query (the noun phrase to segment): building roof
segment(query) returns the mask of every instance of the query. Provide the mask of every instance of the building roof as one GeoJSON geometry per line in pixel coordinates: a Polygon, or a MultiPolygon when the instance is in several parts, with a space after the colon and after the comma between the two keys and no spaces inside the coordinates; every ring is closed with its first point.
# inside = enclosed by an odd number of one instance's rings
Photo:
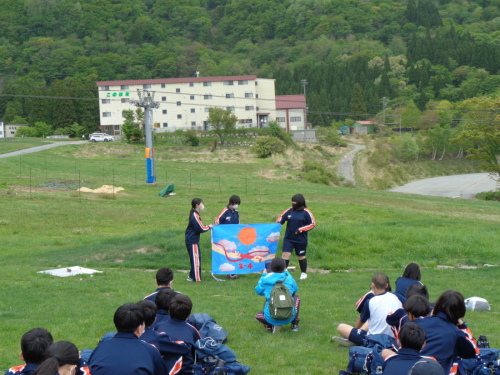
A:
{"type": "Polygon", "coordinates": [[[191,77],[175,78],[153,79],[129,80],[105,81],[100,81],[95,84],[98,86],[105,86],[128,85],[158,84],[174,84],[179,83],[202,82],[214,82],[229,81],[250,80],[254,80],[258,78],[256,75],[243,75],[241,76],[226,76],[204,77],[191,77]]]}
{"type": "Polygon", "coordinates": [[[355,123],[362,125],[375,125],[378,123],[374,121],[356,121],[355,123]]]}
{"type": "Polygon", "coordinates": [[[276,105],[276,110],[289,109],[305,108],[306,106],[306,102],[305,97],[302,93],[298,95],[278,95],[275,97],[276,105]]]}

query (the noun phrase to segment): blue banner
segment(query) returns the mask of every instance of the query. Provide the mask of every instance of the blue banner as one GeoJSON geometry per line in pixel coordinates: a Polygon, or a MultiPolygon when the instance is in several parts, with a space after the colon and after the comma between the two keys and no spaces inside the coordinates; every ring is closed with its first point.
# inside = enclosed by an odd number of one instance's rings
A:
{"type": "Polygon", "coordinates": [[[264,271],[266,263],[269,263],[275,256],[278,246],[280,235],[280,223],[274,223],[272,224],[231,224],[217,225],[212,228],[212,274],[243,274],[264,271]]]}

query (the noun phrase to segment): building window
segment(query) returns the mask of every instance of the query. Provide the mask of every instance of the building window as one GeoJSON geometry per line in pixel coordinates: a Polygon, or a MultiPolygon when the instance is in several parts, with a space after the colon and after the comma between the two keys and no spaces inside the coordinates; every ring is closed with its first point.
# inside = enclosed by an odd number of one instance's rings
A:
{"type": "Polygon", "coordinates": [[[101,86],[101,91],[109,91],[110,89],[110,87],[108,86],[101,86]]]}
{"type": "Polygon", "coordinates": [[[248,80],[239,80],[238,83],[238,85],[248,85],[248,80]]]}
{"type": "Polygon", "coordinates": [[[298,122],[302,121],[301,118],[301,116],[296,116],[298,117],[290,117],[290,121],[293,122],[298,122]]]}
{"type": "Polygon", "coordinates": [[[161,125],[164,127],[168,127],[168,123],[166,122],[165,122],[161,125]]]}
{"type": "Polygon", "coordinates": [[[191,113],[195,113],[195,108],[191,108],[190,111],[191,113]]]}
{"type": "Polygon", "coordinates": [[[182,119],[182,114],[178,114],[177,117],[177,119],[182,119]]]}
{"type": "Polygon", "coordinates": [[[232,86],[234,85],[234,81],[223,81],[223,85],[232,86]]]}
{"type": "Polygon", "coordinates": [[[176,88],[176,93],[180,93],[181,92],[180,88],[176,88]]]}
{"type": "Polygon", "coordinates": [[[204,112],[208,113],[210,108],[206,107],[205,106],[204,112]]]}
{"type": "Polygon", "coordinates": [[[194,87],[194,83],[192,82],[190,82],[189,85],[190,87],[194,87]]]}
{"type": "Polygon", "coordinates": [[[129,85],[121,85],[121,90],[129,90],[129,85]]]}
{"type": "Polygon", "coordinates": [[[235,107],[233,106],[229,106],[231,107],[226,107],[226,110],[234,112],[235,111],[235,107]]]}
{"type": "Polygon", "coordinates": [[[164,83],[162,83],[161,86],[161,88],[166,88],[166,84],[164,83]]]}
{"type": "Polygon", "coordinates": [[[167,97],[165,95],[163,98],[162,96],[162,101],[166,102],[167,101],[167,97]]]}
{"type": "Polygon", "coordinates": [[[122,98],[121,101],[121,103],[129,103],[130,101],[130,99],[128,98],[122,98]]]}
{"type": "Polygon", "coordinates": [[[259,97],[259,96],[260,95],[256,94],[256,99],[260,98],[259,97]]]}
{"type": "Polygon", "coordinates": [[[253,98],[253,93],[249,92],[251,93],[245,93],[245,98],[253,98]]]}
{"type": "Polygon", "coordinates": [[[192,121],[191,124],[191,126],[196,126],[196,121],[192,121]]]}
{"type": "Polygon", "coordinates": [[[259,107],[257,105],[256,110],[257,111],[259,111],[259,107]]]}
{"type": "Polygon", "coordinates": [[[256,80],[255,82],[255,86],[258,86],[258,82],[256,80]]]}
{"type": "Polygon", "coordinates": [[[227,93],[226,96],[227,99],[232,98],[234,98],[234,94],[232,93],[227,93]]]}
{"type": "Polygon", "coordinates": [[[195,96],[194,95],[190,95],[190,100],[194,100],[195,98],[195,96]]]}
{"type": "Polygon", "coordinates": [[[281,123],[284,123],[286,121],[285,117],[277,117],[276,120],[281,123]]]}
{"type": "Polygon", "coordinates": [[[162,114],[167,114],[168,113],[166,109],[164,109],[163,111],[162,109],[162,114]]]}
{"type": "Polygon", "coordinates": [[[253,111],[254,109],[254,107],[252,106],[245,106],[245,110],[248,111],[253,111]]]}
{"type": "Polygon", "coordinates": [[[208,94],[210,95],[204,95],[204,99],[207,100],[212,99],[212,95],[208,94]]]}
{"type": "Polygon", "coordinates": [[[107,104],[111,103],[111,100],[109,99],[102,99],[102,104],[107,104]]]}
{"type": "Polygon", "coordinates": [[[151,84],[143,84],[143,89],[151,89],[151,84]]]}
{"type": "Polygon", "coordinates": [[[104,112],[102,113],[103,117],[111,117],[111,112],[104,112]]]}
{"type": "Polygon", "coordinates": [[[208,86],[212,86],[212,82],[203,82],[203,86],[206,86],[204,87],[208,86]]]}
{"type": "Polygon", "coordinates": [[[177,106],[181,106],[181,101],[177,101],[176,104],[177,106]]]}

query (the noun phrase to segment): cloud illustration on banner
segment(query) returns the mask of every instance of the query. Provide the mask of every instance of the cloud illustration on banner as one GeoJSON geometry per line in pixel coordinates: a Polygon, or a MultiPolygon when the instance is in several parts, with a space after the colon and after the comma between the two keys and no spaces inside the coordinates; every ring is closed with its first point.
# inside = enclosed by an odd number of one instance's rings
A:
{"type": "Polygon", "coordinates": [[[272,232],[274,233],[269,233],[271,234],[267,237],[267,241],[270,242],[278,242],[280,238],[280,232],[272,232]]]}
{"type": "Polygon", "coordinates": [[[227,251],[235,251],[237,250],[237,246],[235,242],[224,239],[223,239],[219,241],[219,244],[227,251]]]}
{"type": "Polygon", "coordinates": [[[219,266],[219,270],[223,272],[230,272],[235,270],[235,267],[232,265],[228,263],[224,263],[219,266]]]}

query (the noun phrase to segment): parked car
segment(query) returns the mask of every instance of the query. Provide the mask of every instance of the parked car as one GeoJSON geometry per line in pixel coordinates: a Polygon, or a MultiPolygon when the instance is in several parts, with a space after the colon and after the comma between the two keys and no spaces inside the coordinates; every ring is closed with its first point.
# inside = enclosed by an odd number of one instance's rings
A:
{"type": "Polygon", "coordinates": [[[105,133],[94,133],[89,135],[89,141],[96,142],[101,142],[99,141],[108,142],[114,141],[114,137],[105,133]]]}

